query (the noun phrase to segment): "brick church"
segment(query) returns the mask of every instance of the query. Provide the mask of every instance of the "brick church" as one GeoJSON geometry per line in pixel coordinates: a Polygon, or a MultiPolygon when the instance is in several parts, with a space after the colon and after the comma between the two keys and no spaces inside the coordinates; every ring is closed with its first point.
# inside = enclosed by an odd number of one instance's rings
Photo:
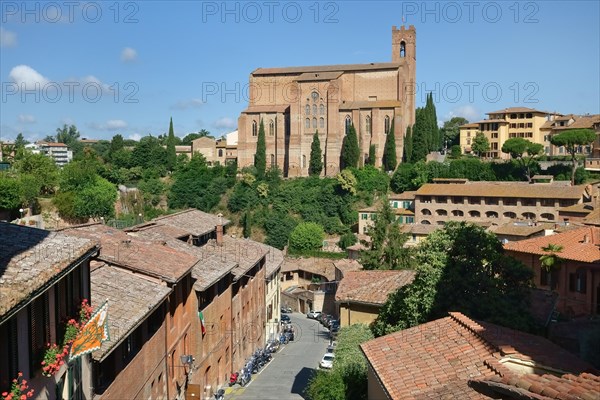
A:
{"type": "Polygon", "coordinates": [[[392,62],[378,63],[275,68],[259,68],[251,73],[249,84],[249,106],[241,114],[238,120],[238,164],[240,168],[253,165],[261,119],[264,124],[266,141],[267,167],[277,165],[287,177],[307,176],[313,135],[318,130],[323,156],[324,176],[336,175],[340,169],[340,155],[344,137],[351,123],[355,126],[362,155],[360,162],[365,163],[371,143],[376,146],[376,166],[380,166],[387,134],[394,120],[394,131],[398,158],[402,157],[403,139],[407,127],[415,123],[416,30],[412,25],[408,28],[392,28],[392,62]]]}

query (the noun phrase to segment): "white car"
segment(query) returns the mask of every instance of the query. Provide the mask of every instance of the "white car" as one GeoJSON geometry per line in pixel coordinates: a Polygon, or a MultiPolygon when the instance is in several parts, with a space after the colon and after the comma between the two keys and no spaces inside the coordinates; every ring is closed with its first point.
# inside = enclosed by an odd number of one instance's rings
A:
{"type": "Polygon", "coordinates": [[[323,369],[331,369],[333,365],[334,357],[335,359],[335,354],[331,353],[326,353],[320,362],[319,367],[323,369]]]}
{"type": "Polygon", "coordinates": [[[311,311],[307,314],[307,318],[312,319],[316,319],[321,315],[321,311],[311,311]]]}

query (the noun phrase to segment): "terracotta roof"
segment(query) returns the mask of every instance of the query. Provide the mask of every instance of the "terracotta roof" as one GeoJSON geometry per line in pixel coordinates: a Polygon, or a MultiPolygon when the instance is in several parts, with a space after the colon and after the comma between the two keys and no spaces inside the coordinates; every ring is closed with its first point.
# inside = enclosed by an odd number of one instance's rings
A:
{"type": "Polygon", "coordinates": [[[139,236],[147,238],[147,239],[163,241],[174,238],[187,238],[191,235],[187,230],[179,228],[175,226],[155,223],[156,222],[151,222],[125,229],[124,231],[133,236],[139,236]]]}
{"type": "Polygon", "coordinates": [[[159,283],[145,279],[139,275],[106,265],[94,269],[91,273],[91,291],[95,305],[99,305],[107,299],[109,303],[108,320],[110,340],[102,343],[102,348],[92,353],[93,359],[100,361],[110,354],[122,341],[160,305],[171,292],[170,288],[159,283]]]}
{"type": "Polygon", "coordinates": [[[289,74],[300,74],[309,72],[327,72],[340,71],[344,72],[355,71],[383,70],[396,69],[400,68],[400,63],[370,63],[368,64],[346,64],[336,65],[314,66],[287,67],[277,68],[259,68],[250,73],[253,75],[266,75],[289,74]]]}
{"type": "Polygon", "coordinates": [[[397,100],[380,100],[376,101],[353,101],[343,102],[339,104],[339,110],[349,110],[362,109],[385,108],[390,108],[401,107],[402,103],[397,100]]]}
{"type": "Polygon", "coordinates": [[[54,147],[67,147],[67,145],[63,143],[51,142],[39,142],[37,143],[41,146],[54,147]]]}
{"type": "Polygon", "coordinates": [[[466,124],[459,126],[459,129],[466,129],[473,128],[477,128],[479,127],[479,123],[468,123],[470,124],[466,124]]]}
{"type": "Polygon", "coordinates": [[[295,81],[301,82],[308,81],[319,81],[332,80],[336,79],[344,73],[341,71],[333,71],[329,72],[307,72],[300,75],[295,81]]]}
{"type": "Polygon", "coordinates": [[[597,207],[584,218],[583,223],[587,225],[593,225],[600,226],[600,207],[597,207]]]}
{"type": "Polygon", "coordinates": [[[595,115],[577,116],[574,117],[574,122],[569,125],[565,126],[553,126],[554,131],[555,130],[581,129],[593,129],[595,124],[600,123],[600,114],[593,114],[595,115]]]}
{"type": "Polygon", "coordinates": [[[286,113],[289,109],[289,105],[253,105],[241,112],[244,113],[286,113]]]}
{"type": "Polygon", "coordinates": [[[491,391],[499,395],[504,395],[508,392],[512,398],[527,399],[535,399],[552,400],[550,399],[573,400],[583,399],[586,400],[595,400],[600,399],[600,376],[588,373],[583,373],[578,375],[566,374],[559,376],[548,374],[538,375],[531,373],[532,374],[519,375],[514,373],[501,376],[493,376],[489,378],[484,378],[472,380],[470,384],[473,388],[482,389],[487,392],[491,391]]]}
{"type": "Polygon", "coordinates": [[[547,227],[541,224],[537,225],[518,224],[510,222],[506,224],[498,226],[492,230],[494,234],[498,235],[517,236],[528,237],[537,233],[544,231],[547,227]]]}
{"type": "Polygon", "coordinates": [[[566,207],[560,207],[558,208],[559,212],[581,213],[587,215],[593,211],[594,207],[592,203],[579,203],[566,207]]]}
{"type": "Polygon", "coordinates": [[[180,212],[155,218],[150,222],[173,226],[182,230],[187,230],[191,234],[195,236],[200,236],[215,230],[215,227],[221,222],[224,226],[230,223],[230,221],[212,214],[206,213],[196,209],[188,209],[180,212]]]}
{"type": "Polygon", "coordinates": [[[130,235],[124,232],[102,224],[87,224],[64,229],[63,231],[71,235],[92,239],[101,244],[101,250],[98,259],[102,261],[158,278],[170,283],[175,283],[188,273],[198,261],[196,258],[170,248],[166,246],[161,242],[154,241],[130,235]]]}
{"type": "Polygon", "coordinates": [[[491,123],[509,123],[509,121],[502,119],[488,119],[484,120],[481,120],[473,123],[476,124],[491,123]]]}
{"type": "Polygon", "coordinates": [[[8,223],[0,222],[0,318],[18,306],[27,304],[33,294],[40,290],[55,277],[69,271],[81,257],[96,251],[97,247],[94,241],[62,233],[54,232],[8,223]]]}
{"type": "Polygon", "coordinates": [[[429,184],[425,184],[417,190],[417,196],[429,196],[433,195],[442,196],[466,196],[526,198],[577,199],[582,199],[585,192],[585,186],[581,185],[573,186],[561,184],[548,183],[530,184],[526,182],[508,182],[470,181],[463,184],[443,184],[437,183],[429,184]]]}
{"type": "Polygon", "coordinates": [[[517,242],[509,242],[504,245],[504,250],[537,255],[541,255],[548,254],[541,248],[553,244],[563,246],[562,251],[556,254],[563,259],[590,263],[595,263],[600,262],[600,227],[589,226],[571,230],[553,235],[529,239],[517,242]]]}
{"type": "Polygon", "coordinates": [[[175,148],[176,152],[191,152],[192,150],[192,146],[180,145],[176,145],[175,148]]]}
{"type": "Polygon", "coordinates": [[[361,348],[376,376],[390,398],[399,400],[435,398],[460,399],[489,399],[486,395],[477,392],[469,386],[469,382],[478,379],[490,379],[496,375],[505,376],[522,369],[524,365],[532,365],[536,370],[548,372],[576,373],[595,371],[592,366],[544,338],[488,323],[474,321],[459,313],[450,313],[450,316],[381,337],[362,344],[361,348]]]}
{"type": "Polygon", "coordinates": [[[365,270],[361,271],[351,271],[346,273],[339,284],[335,297],[336,301],[343,302],[353,302],[383,305],[387,300],[388,296],[399,288],[412,283],[415,275],[415,271],[409,270],[365,270]]]}
{"type": "MultiPolygon", "coordinates": [[[[341,272],[343,277],[346,273],[353,271],[358,271],[363,269],[363,266],[356,260],[347,259],[343,259],[341,260],[337,260],[333,262],[334,266],[341,272]]],[[[353,246],[359,245],[361,243],[358,243],[353,246]]]]}
{"type": "Polygon", "coordinates": [[[415,199],[416,191],[406,191],[398,194],[392,193],[388,195],[388,199],[392,201],[395,200],[413,200],[415,199]]]}
{"type": "Polygon", "coordinates": [[[281,269],[281,272],[289,272],[301,270],[325,277],[329,281],[333,281],[335,278],[335,267],[333,261],[329,259],[317,258],[286,258],[281,269]]]}
{"type": "Polygon", "coordinates": [[[424,224],[403,224],[400,228],[400,232],[405,233],[427,235],[438,229],[442,228],[440,225],[424,224]]]}
{"type": "Polygon", "coordinates": [[[542,111],[530,108],[524,107],[509,107],[511,108],[506,108],[501,110],[489,112],[485,113],[488,115],[490,114],[511,113],[541,113],[546,114],[561,115],[563,114],[554,113],[552,112],[542,111]]]}

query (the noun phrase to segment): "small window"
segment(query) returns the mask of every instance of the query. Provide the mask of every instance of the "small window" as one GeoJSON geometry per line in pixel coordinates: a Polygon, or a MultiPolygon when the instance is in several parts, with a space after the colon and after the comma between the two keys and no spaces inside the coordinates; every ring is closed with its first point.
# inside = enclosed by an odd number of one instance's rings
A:
{"type": "Polygon", "coordinates": [[[460,210],[453,210],[452,213],[452,215],[456,217],[460,217],[464,216],[464,212],[460,210]]]}
{"type": "Polygon", "coordinates": [[[305,129],[309,129],[310,127],[310,120],[311,119],[307,118],[305,120],[305,129]]]}
{"type": "Polygon", "coordinates": [[[302,155],[302,168],[305,168],[306,166],[306,155],[302,155]]]}
{"type": "Polygon", "coordinates": [[[312,113],[313,115],[317,115],[317,105],[313,104],[312,109],[312,113]]]}
{"type": "Polygon", "coordinates": [[[489,211],[487,212],[486,213],[486,217],[489,218],[498,218],[498,213],[493,211],[489,211]]]}
{"type": "Polygon", "coordinates": [[[272,119],[269,124],[269,134],[270,136],[274,136],[275,126],[274,122],[272,119]]]}
{"type": "Polygon", "coordinates": [[[421,212],[422,215],[432,215],[430,210],[428,209],[423,209],[421,212]]]}
{"type": "Polygon", "coordinates": [[[317,118],[313,118],[312,121],[312,125],[313,129],[317,129],[317,118]]]}
{"type": "Polygon", "coordinates": [[[306,115],[310,115],[310,105],[307,104],[305,107],[305,113],[306,115]]]}
{"type": "Polygon", "coordinates": [[[315,91],[314,90],[311,94],[311,97],[314,103],[315,102],[318,100],[319,96],[319,94],[315,91]]]}
{"type": "Polygon", "coordinates": [[[224,150],[220,149],[218,151],[218,157],[222,157],[223,155],[223,151],[224,150]]]}
{"type": "Polygon", "coordinates": [[[257,124],[256,120],[253,120],[252,123],[252,136],[257,136],[257,124]]]}
{"type": "Polygon", "coordinates": [[[320,115],[325,115],[325,108],[324,104],[321,104],[319,107],[319,111],[320,115]]]}
{"type": "Polygon", "coordinates": [[[436,209],[436,214],[439,216],[447,216],[447,211],[442,209],[438,209],[437,211],[436,209]]]}
{"type": "Polygon", "coordinates": [[[384,121],[384,126],[385,134],[388,134],[390,129],[390,118],[389,116],[385,116],[384,121]]]}
{"type": "Polygon", "coordinates": [[[275,166],[275,156],[276,155],[272,154],[270,156],[271,161],[271,165],[272,167],[275,166]]]}
{"type": "Polygon", "coordinates": [[[319,127],[322,129],[326,128],[325,127],[325,122],[324,118],[321,117],[319,120],[319,127]]]}
{"type": "Polygon", "coordinates": [[[480,212],[478,211],[469,211],[469,216],[475,218],[479,218],[480,216],[480,212]]]}
{"type": "Polygon", "coordinates": [[[350,116],[348,114],[345,119],[345,134],[348,134],[351,126],[352,125],[352,121],[350,116]]]}
{"type": "Polygon", "coordinates": [[[406,44],[403,40],[400,44],[400,57],[403,58],[406,56],[406,44]]]}
{"type": "Polygon", "coordinates": [[[361,219],[363,220],[367,220],[368,218],[368,214],[364,213],[361,214],[361,219]]]}
{"type": "Polygon", "coordinates": [[[516,217],[516,213],[512,212],[506,212],[502,215],[506,218],[515,219],[516,217]]]}
{"type": "Polygon", "coordinates": [[[370,116],[366,116],[365,123],[366,132],[369,134],[371,134],[371,118],[370,116]]]}
{"type": "Polygon", "coordinates": [[[580,268],[574,273],[569,273],[569,291],[574,292],[585,294],[586,292],[586,272],[584,268],[580,268]]]}

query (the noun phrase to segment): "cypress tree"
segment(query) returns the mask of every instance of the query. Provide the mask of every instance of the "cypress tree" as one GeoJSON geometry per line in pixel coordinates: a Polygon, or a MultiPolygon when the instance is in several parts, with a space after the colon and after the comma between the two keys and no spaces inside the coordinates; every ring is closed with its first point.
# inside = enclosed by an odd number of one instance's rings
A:
{"type": "Polygon", "coordinates": [[[413,128],[412,153],[411,162],[415,162],[425,160],[428,153],[427,134],[426,127],[427,129],[427,121],[426,110],[423,108],[417,108],[416,113],[416,122],[413,128]]]}
{"type": "Polygon", "coordinates": [[[255,157],[255,165],[257,172],[257,178],[262,179],[264,178],[266,170],[266,142],[264,126],[263,120],[261,119],[259,127],[256,152],[255,157]]]}
{"type": "Polygon", "coordinates": [[[413,148],[413,144],[412,127],[408,126],[406,130],[406,133],[404,142],[404,146],[403,153],[404,151],[403,161],[407,163],[410,163],[412,159],[413,148]]]}
{"type": "Polygon", "coordinates": [[[167,139],[167,150],[166,163],[166,167],[168,171],[173,171],[176,163],[176,157],[175,140],[173,127],[172,116],[170,122],[169,131],[167,139]]]}
{"type": "Polygon", "coordinates": [[[360,154],[359,153],[358,141],[356,131],[352,123],[348,129],[348,133],[344,139],[343,143],[342,148],[341,160],[342,168],[357,167],[360,154]]]}
{"type": "Polygon", "coordinates": [[[244,238],[249,238],[251,235],[251,219],[249,214],[246,210],[243,215],[243,234],[244,238]]]}
{"type": "Polygon", "coordinates": [[[375,166],[376,150],[376,146],[373,144],[371,144],[369,148],[369,152],[367,165],[375,166]]]}
{"type": "Polygon", "coordinates": [[[319,137],[318,134],[318,129],[314,134],[311,149],[309,165],[309,176],[318,176],[321,174],[323,167],[322,157],[319,137]]]}
{"type": "Polygon", "coordinates": [[[394,121],[393,119],[389,131],[387,134],[386,140],[383,157],[383,166],[385,171],[395,171],[397,164],[397,160],[395,140],[394,127],[394,121]]]}

